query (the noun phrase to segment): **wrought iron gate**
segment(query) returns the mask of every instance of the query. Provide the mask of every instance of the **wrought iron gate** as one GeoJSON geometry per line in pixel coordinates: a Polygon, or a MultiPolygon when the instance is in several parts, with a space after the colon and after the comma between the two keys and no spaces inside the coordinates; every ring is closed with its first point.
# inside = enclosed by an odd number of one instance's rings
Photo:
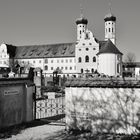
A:
{"type": "Polygon", "coordinates": [[[55,121],[60,122],[65,122],[65,95],[61,93],[55,93],[55,94],[54,98],[50,98],[49,96],[40,97],[36,96],[35,99],[35,115],[34,113],[35,119],[46,119],[46,120],[51,122],[55,121]]]}

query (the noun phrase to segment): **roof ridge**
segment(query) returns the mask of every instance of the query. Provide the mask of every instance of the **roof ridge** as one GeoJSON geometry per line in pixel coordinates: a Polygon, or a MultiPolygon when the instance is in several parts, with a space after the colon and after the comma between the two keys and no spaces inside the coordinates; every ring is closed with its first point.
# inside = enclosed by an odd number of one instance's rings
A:
{"type": "Polygon", "coordinates": [[[16,47],[25,47],[38,46],[43,46],[56,45],[60,45],[65,44],[63,45],[68,44],[76,44],[76,42],[67,42],[65,43],[56,43],[52,44],[54,43],[50,44],[52,43],[48,44],[40,44],[36,45],[38,44],[34,45],[20,45],[22,46],[17,45],[16,47]]]}

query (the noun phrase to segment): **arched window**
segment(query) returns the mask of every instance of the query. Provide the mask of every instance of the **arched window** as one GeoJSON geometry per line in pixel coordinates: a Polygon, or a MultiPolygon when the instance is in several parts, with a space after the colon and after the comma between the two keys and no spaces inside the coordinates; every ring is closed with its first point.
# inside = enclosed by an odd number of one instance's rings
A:
{"type": "Polygon", "coordinates": [[[82,58],[80,56],[78,59],[79,64],[80,63],[82,62],[82,58]]]}
{"type": "Polygon", "coordinates": [[[114,31],[112,27],[112,32],[114,32],[114,31]]]}
{"type": "Polygon", "coordinates": [[[96,57],[93,57],[93,62],[96,62],[96,57]]]}
{"type": "Polygon", "coordinates": [[[89,62],[89,56],[85,56],[85,62],[89,62]]]}
{"type": "Polygon", "coordinates": [[[121,65],[117,64],[117,73],[121,72],[120,71],[120,66],[121,65]]]}
{"type": "Polygon", "coordinates": [[[81,73],[83,73],[83,69],[81,69],[81,73]]]}
{"type": "Polygon", "coordinates": [[[110,29],[109,27],[109,31],[110,33],[110,29]]]}
{"type": "Polygon", "coordinates": [[[48,70],[48,66],[46,64],[45,69],[46,70],[48,70]]]}

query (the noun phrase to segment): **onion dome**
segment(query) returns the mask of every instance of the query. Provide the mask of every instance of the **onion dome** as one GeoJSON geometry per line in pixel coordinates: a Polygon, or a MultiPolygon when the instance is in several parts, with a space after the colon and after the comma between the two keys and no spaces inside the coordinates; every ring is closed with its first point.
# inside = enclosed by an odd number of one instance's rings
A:
{"type": "Polygon", "coordinates": [[[81,17],[82,18],[78,18],[76,21],[77,26],[79,24],[87,24],[88,22],[89,21],[85,18],[81,17]]]}
{"type": "Polygon", "coordinates": [[[116,17],[111,13],[110,13],[106,15],[104,19],[105,23],[107,21],[116,21],[116,17]]]}

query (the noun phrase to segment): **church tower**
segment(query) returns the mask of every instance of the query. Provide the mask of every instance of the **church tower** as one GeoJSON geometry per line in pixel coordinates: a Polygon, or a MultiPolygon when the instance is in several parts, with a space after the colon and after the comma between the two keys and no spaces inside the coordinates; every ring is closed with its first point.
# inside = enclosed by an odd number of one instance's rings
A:
{"type": "Polygon", "coordinates": [[[81,5],[81,12],[80,19],[79,17],[76,21],[77,27],[77,41],[78,41],[82,38],[82,34],[85,33],[86,33],[88,21],[85,17],[84,19],[83,13],[83,9],[81,5]]]}
{"type": "Polygon", "coordinates": [[[110,39],[114,44],[115,46],[116,44],[116,18],[111,12],[111,3],[110,5],[110,9],[109,14],[106,15],[104,19],[105,23],[105,40],[106,40],[110,39]]]}

